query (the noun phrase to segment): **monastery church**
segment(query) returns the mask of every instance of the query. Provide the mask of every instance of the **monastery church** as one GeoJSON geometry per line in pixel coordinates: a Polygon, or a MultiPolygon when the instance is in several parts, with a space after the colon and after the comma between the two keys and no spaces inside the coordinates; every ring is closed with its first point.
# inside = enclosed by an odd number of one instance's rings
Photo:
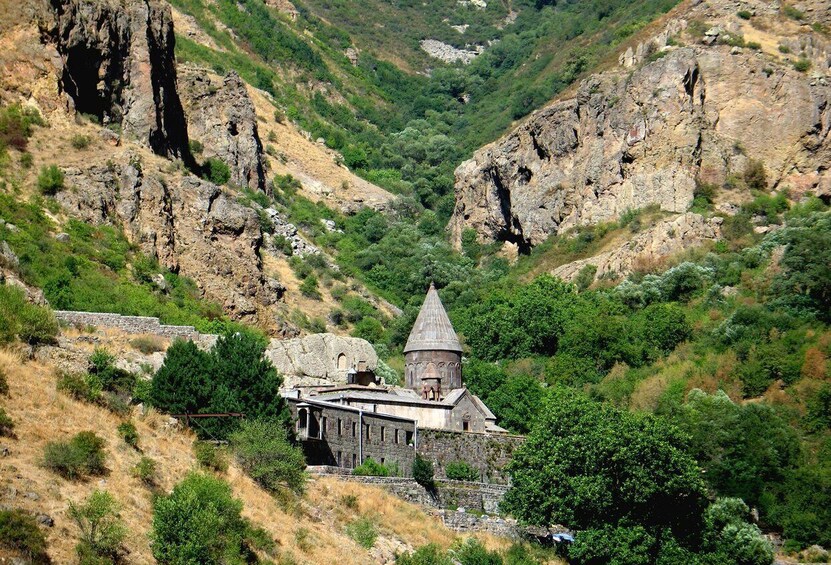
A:
{"type": "Polygon", "coordinates": [[[284,392],[293,416],[298,436],[302,442],[309,465],[322,465],[353,469],[369,458],[396,469],[400,474],[408,476],[416,453],[443,452],[452,445],[481,442],[484,436],[506,436],[507,432],[496,424],[496,418],[484,403],[464,386],[462,367],[462,347],[435,288],[431,285],[405,347],[405,387],[382,385],[370,371],[350,369],[346,384],[292,389],[284,392]],[[430,437],[429,446],[420,444],[419,434],[430,437]]]}

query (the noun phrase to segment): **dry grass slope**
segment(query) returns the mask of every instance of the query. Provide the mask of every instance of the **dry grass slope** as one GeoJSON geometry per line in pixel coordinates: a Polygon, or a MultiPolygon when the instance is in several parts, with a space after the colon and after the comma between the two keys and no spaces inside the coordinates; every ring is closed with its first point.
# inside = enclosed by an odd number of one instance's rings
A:
{"type": "MultiPolygon", "coordinates": [[[[50,555],[55,563],[72,563],[79,532],[67,513],[70,501],[80,501],[97,489],[107,489],[122,506],[121,514],[130,531],[126,544],[129,564],[153,563],[148,537],[152,516],[151,491],[131,475],[131,469],[143,454],[158,461],[158,490],[168,491],[197,465],[191,449],[193,434],[165,426],[166,418],[151,411],[142,417],[134,411],[133,420],[139,433],[141,454],[125,444],[116,433],[120,418],[100,408],[70,399],[56,390],[54,369],[37,362],[25,362],[16,352],[0,349],[0,369],[6,373],[10,387],[10,397],[0,397],[0,403],[15,423],[16,439],[4,438],[0,442],[10,453],[0,460],[0,505],[51,515],[55,526],[46,530],[50,555]],[[91,430],[106,440],[106,475],[82,481],[65,480],[39,466],[46,442],[66,439],[82,430],[91,430]]],[[[399,500],[379,489],[329,478],[311,480],[306,496],[295,504],[282,506],[245,475],[232,463],[224,477],[244,504],[244,515],[269,532],[276,542],[279,555],[298,563],[338,563],[343,565],[385,562],[393,558],[395,552],[429,543],[448,546],[459,537],[420,508],[399,500]],[[359,517],[367,517],[377,524],[380,535],[373,550],[366,551],[344,533],[346,525],[359,517]],[[345,504],[344,496],[356,496],[358,504],[345,504]]],[[[483,541],[491,548],[507,548],[508,540],[484,536],[483,541]]]]}

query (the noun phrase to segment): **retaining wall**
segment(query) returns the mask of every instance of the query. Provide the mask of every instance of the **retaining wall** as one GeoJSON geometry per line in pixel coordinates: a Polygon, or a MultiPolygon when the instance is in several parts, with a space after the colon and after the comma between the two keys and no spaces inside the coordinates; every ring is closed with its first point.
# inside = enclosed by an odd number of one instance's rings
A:
{"type": "Polygon", "coordinates": [[[449,462],[462,461],[478,469],[481,482],[504,484],[509,483],[509,477],[505,469],[515,450],[524,440],[523,436],[487,434],[418,428],[418,451],[421,456],[433,462],[436,476],[441,478],[445,477],[445,467],[449,462]]]}

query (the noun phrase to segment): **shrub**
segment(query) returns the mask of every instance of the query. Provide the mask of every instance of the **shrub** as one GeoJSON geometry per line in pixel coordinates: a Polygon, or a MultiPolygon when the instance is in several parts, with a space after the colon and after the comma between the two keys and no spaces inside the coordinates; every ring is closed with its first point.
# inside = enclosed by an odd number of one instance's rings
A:
{"type": "Polygon", "coordinates": [[[76,551],[82,562],[95,562],[102,559],[117,561],[123,550],[123,542],[128,532],[126,527],[119,516],[119,506],[115,499],[107,491],[95,491],[80,505],[70,502],[69,513],[81,532],[81,539],[76,547],[76,551]]]}
{"type": "Polygon", "coordinates": [[[217,185],[224,185],[231,179],[231,172],[229,166],[221,160],[217,158],[209,158],[204,164],[202,168],[202,177],[217,185]]]}
{"type": "Polygon", "coordinates": [[[747,163],[744,170],[743,177],[748,187],[754,190],[763,190],[767,189],[767,178],[764,165],[760,160],[750,159],[747,163]]]}
{"type": "Polygon", "coordinates": [[[34,158],[32,154],[28,152],[25,152],[20,155],[19,165],[24,169],[29,169],[33,166],[34,162],[34,158]]]}
{"type": "Polygon", "coordinates": [[[345,507],[354,510],[358,509],[358,496],[354,494],[349,494],[341,497],[341,501],[345,507]]]}
{"type": "Polygon", "coordinates": [[[793,62],[794,69],[800,72],[807,72],[812,67],[811,61],[805,58],[801,58],[793,62]]]}
{"type": "Polygon", "coordinates": [[[479,481],[479,472],[473,467],[465,461],[454,461],[447,464],[445,468],[445,474],[448,479],[464,481],[479,481]]]}
{"type": "Polygon", "coordinates": [[[189,146],[191,153],[195,155],[202,153],[204,149],[204,145],[198,140],[193,139],[189,141],[189,146]]]}
{"type": "Polygon", "coordinates": [[[384,465],[375,461],[375,460],[369,457],[360,465],[353,470],[353,475],[364,476],[375,476],[386,477],[391,475],[390,469],[384,465]]]}
{"type": "Polygon", "coordinates": [[[130,342],[131,347],[146,355],[163,351],[164,349],[164,345],[161,339],[155,336],[142,336],[132,339],[130,342]]]}
{"type": "Polygon", "coordinates": [[[247,558],[250,552],[246,542],[246,535],[249,528],[248,522],[241,516],[242,502],[234,497],[230,487],[226,482],[211,476],[198,473],[190,473],[184,480],[175,486],[169,495],[156,498],[153,505],[151,545],[153,555],[160,564],[178,565],[202,563],[243,563],[250,562],[247,558]]]}
{"type": "Polygon", "coordinates": [[[779,52],[784,53],[782,54],[787,54],[791,53],[791,50],[789,46],[782,44],[781,43],[778,47],[779,52]]]}
{"type": "Polygon", "coordinates": [[[101,393],[101,382],[87,374],[75,373],[63,373],[59,375],[56,387],[58,391],[62,392],[75,399],[90,402],[96,402],[100,399],[101,393]]]}
{"type": "Polygon", "coordinates": [[[71,144],[73,148],[77,150],[81,150],[85,149],[90,146],[91,141],[90,137],[85,135],[79,134],[75,134],[71,139],[71,144]]]}
{"type": "Polygon", "coordinates": [[[25,151],[27,146],[28,138],[32,135],[33,125],[43,126],[45,123],[36,109],[22,106],[19,104],[12,104],[8,106],[0,109],[0,152],[4,152],[6,148],[10,146],[20,151],[25,151]]]}
{"type": "Polygon", "coordinates": [[[378,531],[373,521],[368,518],[363,517],[347,525],[346,530],[347,535],[360,545],[366,549],[372,549],[378,536],[378,531]]]}
{"type": "Polygon", "coordinates": [[[7,415],[4,409],[0,406],[0,437],[12,437],[14,433],[14,423],[12,419],[7,415]]]}
{"type": "Polygon", "coordinates": [[[299,494],[304,490],[306,480],[305,469],[305,460],[301,449],[291,444],[286,430],[281,422],[262,419],[243,421],[239,430],[232,434],[229,439],[236,459],[252,479],[268,491],[275,491],[281,488],[287,488],[299,494]]]}
{"type": "Polygon", "coordinates": [[[431,462],[417,454],[414,460],[412,468],[412,474],[415,481],[419,484],[426,488],[431,489],[434,487],[434,472],[433,465],[431,462]]]}
{"type": "Polygon", "coordinates": [[[38,345],[54,343],[59,330],[58,323],[52,311],[44,307],[30,305],[20,312],[21,327],[18,333],[20,340],[30,345],[38,345]]]}
{"type": "Polygon", "coordinates": [[[117,430],[119,435],[127,445],[137,449],[139,436],[135,426],[132,422],[126,421],[118,425],[117,430]]]}
{"type": "Polygon", "coordinates": [[[148,457],[142,457],[138,463],[132,468],[132,475],[148,486],[154,486],[156,482],[156,468],[157,466],[156,461],[148,457]]]}
{"type": "Polygon", "coordinates": [[[210,469],[217,472],[223,472],[227,471],[228,465],[227,459],[222,451],[214,445],[210,443],[202,441],[198,441],[193,444],[194,454],[200,466],[210,469]]]}
{"type": "Polygon", "coordinates": [[[0,368],[0,395],[9,396],[9,389],[7,377],[4,370],[0,368]]]}
{"type": "Polygon", "coordinates": [[[77,434],[67,442],[50,442],[44,447],[43,466],[69,479],[75,479],[88,475],[97,475],[103,473],[106,454],[103,450],[104,440],[90,431],[85,431],[77,434]]]}
{"type": "Polygon", "coordinates": [[[51,563],[46,550],[47,545],[45,537],[39,528],[34,517],[21,510],[12,510],[0,509],[0,547],[21,553],[26,558],[36,565],[51,563]]]}
{"type": "Polygon", "coordinates": [[[782,13],[786,16],[792,19],[799,20],[803,20],[805,17],[804,13],[792,6],[788,4],[782,4],[781,9],[782,13]]]}
{"type": "Polygon", "coordinates": [[[302,294],[307,297],[316,300],[320,300],[322,297],[318,287],[318,280],[316,276],[311,274],[304,279],[299,288],[302,294]]]}
{"type": "Polygon", "coordinates": [[[41,193],[45,195],[53,196],[64,188],[64,175],[60,168],[56,165],[51,165],[42,167],[37,180],[37,186],[41,193]]]}
{"type": "Polygon", "coordinates": [[[752,15],[753,14],[749,11],[745,10],[741,10],[737,12],[737,16],[742,19],[747,20],[751,19],[752,15]]]}

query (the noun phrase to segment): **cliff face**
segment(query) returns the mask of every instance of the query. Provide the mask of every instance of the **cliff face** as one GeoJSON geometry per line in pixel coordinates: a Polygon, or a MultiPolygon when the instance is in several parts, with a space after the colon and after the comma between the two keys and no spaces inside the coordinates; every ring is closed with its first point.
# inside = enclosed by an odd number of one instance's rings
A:
{"type": "Polygon", "coordinates": [[[202,69],[183,68],[179,78],[179,86],[187,117],[188,134],[190,138],[201,143],[203,148],[202,156],[206,158],[219,158],[231,168],[231,182],[239,186],[246,186],[254,190],[265,190],[265,173],[263,163],[263,149],[258,130],[255,108],[242,80],[234,71],[221,80],[214,80],[202,69]]]}
{"type": "MultiPolygon", "coordinates": [[[[698,23],[706,21],[707,33],[697,37],[688,31],[688,20],[672,21],[656,40],[621,55],[621,67],[583,80],[575,96],[557,102],[537,112],[507,136],[482,149],[456,170],[456,205],[450,228],[457,244],[465,227],[474,229],[484,241],[510,241],[524,251],[565,228],[615,219],[624,211],[656,204],[666,211],[684,213],[692,201],[697,179],[721,185],[730,174],[740,174],[750,159],[762,160],[767,171],[770,188],[790,188],[794,196],[808,191],[831,196],[831,173],[826,166],[831,155],[831,79],[829,42],[805,26],[790,25],[775,14],[768,16],[785,36],[753,28],[734,14],[734,4],[709,3],[690,8],[685,16],[698,23]],[[742,35],[764,41],[757,50],[729,45],[742,35]],[[807,57],[813,68],[807,74],[794,69],[793,58],[807,57]],[[778,51],[777,43],[794,42],[800,51],[789,57],[778,51]],[[683,41],[692,44],[686,47],[673,46],[683,41]]],[[[772,10],[770,3],[758,2],[759,17],[772,10]]]]}
{"type": "Polygon", "coordinates": [[[153,0],[134,0],[127,2],[112,0],[50,0],[55,20],[48,32],[61,59],[62,67],[59,73],[59,87],[68,97],[72,109],[94,117],[104,125],[119,124],[124,135],[149,147],[157,154],[169,157],[187,158],[188,140],[183,111],[178,95],[174,49],[175,42],[170,8],[167,4],[153,0]]]}

